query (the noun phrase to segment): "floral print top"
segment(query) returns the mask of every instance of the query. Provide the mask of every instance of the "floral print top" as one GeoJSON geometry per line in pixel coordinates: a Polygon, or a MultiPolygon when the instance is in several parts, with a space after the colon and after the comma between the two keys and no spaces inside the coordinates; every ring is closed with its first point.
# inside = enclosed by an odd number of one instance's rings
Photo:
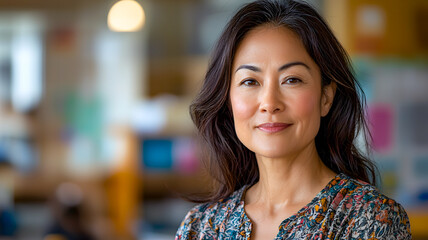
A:
{"type": "MultiPolygon", "coordinates": [[[[294,215],[282,221],[278,229],[278,233],[275,239],[398,239],[411,239],[410,226],[408,216],[401,205],[380,193],[376,188],[364,182],[350,178],[341,172],[333,179],[326,186],[313,200],[294,215]]],[[[178,230],[175,239],[205,239],[250,240],[252,224],[245,212],[243,198],[247,185],[239,190],[235,191],[231,196],[216,203],[207,203],[198,205],[189,211],[178,230]]]]}

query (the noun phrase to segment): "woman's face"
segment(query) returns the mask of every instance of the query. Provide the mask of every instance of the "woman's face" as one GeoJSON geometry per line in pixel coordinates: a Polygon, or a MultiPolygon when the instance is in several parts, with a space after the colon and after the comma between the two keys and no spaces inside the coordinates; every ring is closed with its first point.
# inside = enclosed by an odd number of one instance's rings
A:
{"type": "Polygon", "coordinates": [[[328,113],[334,94],[333,83],[321,90],[321,76],[319,68],[306,51],[302,42],[295,33],[284,27],[260,26],[247,33],[238,47],[233,63],[230,93],[230,101],[232,109],[236,133],[241,142],[258,156],[273,158],[287,157],[299,154],[309,147],[315,147],[315,138],[320,126],[320,118],[328,113]]]}

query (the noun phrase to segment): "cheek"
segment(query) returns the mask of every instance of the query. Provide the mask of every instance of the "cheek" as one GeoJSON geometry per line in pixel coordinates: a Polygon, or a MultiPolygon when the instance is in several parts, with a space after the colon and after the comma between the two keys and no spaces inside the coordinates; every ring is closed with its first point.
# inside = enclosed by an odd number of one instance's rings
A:
{"type": "Polygon", "coordinates": [[[230,99],[234,120],[235,118],[235,123],[240,119],[246,119],[250,118],[253,114],[252,114],[254,107],[251,103],[252,101],[248,99],[244,96],[236,96],[232,95],[230,99]]]}
{"type": "Polygon", "coordinates": [[[309,120],[313,118],[320,118],[320,96],[317,95],[312,92],[304,92],[306,93],[302,93],[296,98],[295,99],[293,108],[295,111],[296,116],[300,116],[302,121],[303,120],[309,120]]]}

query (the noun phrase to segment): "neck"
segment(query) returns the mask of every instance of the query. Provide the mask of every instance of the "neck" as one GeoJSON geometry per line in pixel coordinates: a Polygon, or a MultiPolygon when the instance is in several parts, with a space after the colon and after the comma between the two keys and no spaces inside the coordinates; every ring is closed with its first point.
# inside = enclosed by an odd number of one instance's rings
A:
{"type": "Polygon", "coordinates": [[[274,208],[287,205],[301,204],[303,201],[307,203],[315,197],[317,193],[323,189],[324,187],[336,174],[325,166],[321,160],[316,150],[315,146],[310,146],[305,151],[295,155],[282,158],[269,158],[261,156],[257,156],[257,160],[260,174],[259,182],[249,189],[246,199],[247,203],[259,203],[274,208]]]}

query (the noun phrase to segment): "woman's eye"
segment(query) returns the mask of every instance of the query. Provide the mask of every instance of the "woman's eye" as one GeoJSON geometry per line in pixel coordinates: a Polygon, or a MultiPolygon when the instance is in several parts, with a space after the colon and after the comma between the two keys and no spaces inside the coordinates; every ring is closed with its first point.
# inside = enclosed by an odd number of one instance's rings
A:
{"type": "Polygon", "coordinates": [[[259,85],[257,81],[253,79],[247,79],[243,81],[242,80],[241,85],[250,86],[255,86],[259,85]]]}
{"type": "Polygon", "coordinates": [[[284,83],[289,84],[296,84],[301,82],[301,80],[297,78],[287,78],[289,79],[285,79],[284,82],[284,83]]]}

